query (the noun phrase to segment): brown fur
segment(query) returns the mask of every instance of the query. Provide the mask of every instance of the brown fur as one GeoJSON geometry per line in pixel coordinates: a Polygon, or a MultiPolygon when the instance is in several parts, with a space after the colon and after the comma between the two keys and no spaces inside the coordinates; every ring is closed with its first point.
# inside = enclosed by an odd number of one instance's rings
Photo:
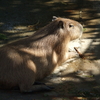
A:
{"type": "Polygon", "coordinates": [[[9,44],[0,48],[0,85],[6,87],[11,88],[15,86],[19,86],[20,90],[20,91],[24,92],[29,91],[32,89],[32,86],[35,81],[40,80],[44,78],[48,75],[58,66],[69,58],[70,58],[76,55],[72,53],[70,54],[68,51],[68,45],[69,41],[76,39],[80,37],[82,33],[82,25],[77,22],[69,19],[61,18],[56,18],[56,19],[46,26],[41,29],[31,36],[25,39],[9,44]],[[73,27],[69,25],[74,25],[74,27],[73,27]]]}

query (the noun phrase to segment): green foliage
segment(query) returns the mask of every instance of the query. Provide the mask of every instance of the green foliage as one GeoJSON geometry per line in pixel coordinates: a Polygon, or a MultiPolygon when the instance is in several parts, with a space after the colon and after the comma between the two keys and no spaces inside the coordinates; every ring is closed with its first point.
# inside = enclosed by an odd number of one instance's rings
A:
{"type": "Polygon", "coordinates": [[[3,34],[0,34],[0,40],[6,40],[7,38],[7,36],[3,34]]]}
{"type": "Polygon", "coordinates": [[[86,30],[86,28],[83,28],[83,32],[87,31],[86,30]]]}

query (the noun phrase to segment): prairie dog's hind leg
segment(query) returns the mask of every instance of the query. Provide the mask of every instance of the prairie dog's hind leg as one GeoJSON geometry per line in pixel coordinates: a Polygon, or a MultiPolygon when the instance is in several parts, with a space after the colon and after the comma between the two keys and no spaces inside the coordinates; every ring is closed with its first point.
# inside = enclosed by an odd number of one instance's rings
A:
{"type": "Polygon", "coordinates": [[[44,83],[37,82],[36,84],[36,81],[34,85],[25,84],[21,84],[20,86],[20,90],[22,93],[26,93],[37,92],[46,91],[50,91],[54,89],[54,87],[48,86],[44,83]]]}
{"type": "Polygon", "coordinates": [[[24,93],[32,92],[33,91],[32,88],[32,84],[21,83],[19,86],[21,92],[24,93]]]}

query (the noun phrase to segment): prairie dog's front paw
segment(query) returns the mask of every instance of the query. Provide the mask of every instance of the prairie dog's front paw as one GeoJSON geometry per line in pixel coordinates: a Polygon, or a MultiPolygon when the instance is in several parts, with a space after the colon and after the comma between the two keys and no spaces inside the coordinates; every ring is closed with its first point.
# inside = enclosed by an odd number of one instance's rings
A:
{"type": "Polygon", "coordinates": [[[69,52],[69,58],[74,58],[79,57],[78,53],[76,52],[69,52]]]}

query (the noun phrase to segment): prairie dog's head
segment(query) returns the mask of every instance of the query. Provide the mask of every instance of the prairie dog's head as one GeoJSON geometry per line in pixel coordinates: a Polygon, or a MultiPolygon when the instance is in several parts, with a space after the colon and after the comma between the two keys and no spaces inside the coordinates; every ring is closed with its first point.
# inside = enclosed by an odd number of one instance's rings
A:
{"type": "Polygon", "coordinates": [[[78,22],[70,19],[57,17],[54,16],[53,19],[53,21],[57,22],[56,21],[58,22],[58,26],[61,32],[62,33],[66,35],[64,36],[68,36],[66,37],[70,38],[70,40],[74,40],[78,38],[81,38],[83,31],[83,26],[78,22]]]}

